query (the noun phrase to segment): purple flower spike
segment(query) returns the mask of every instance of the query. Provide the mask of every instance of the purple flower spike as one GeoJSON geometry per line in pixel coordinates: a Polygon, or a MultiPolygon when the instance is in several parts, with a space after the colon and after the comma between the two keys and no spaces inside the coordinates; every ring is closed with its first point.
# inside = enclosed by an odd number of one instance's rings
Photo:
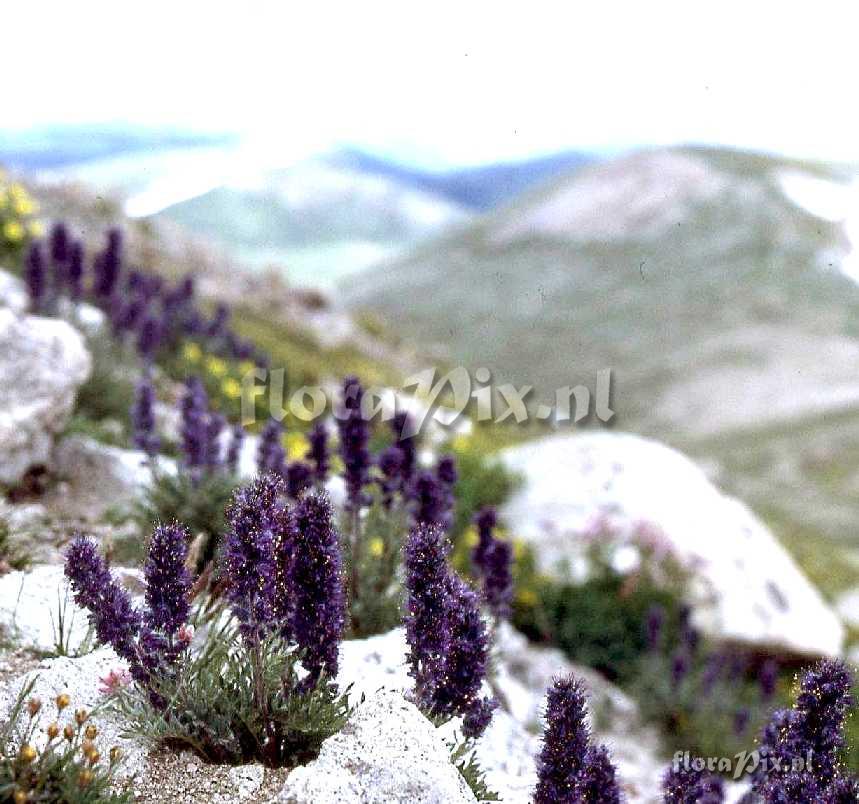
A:
{"type": "Polygon", "coordinates": [[[393,445],[385,448],[379,455],[377,459],[377,465],[381,475],[379,483],[382,494],[382,503],[387,510],[392,505],[395,493],[401,488],[401,475],[403,459],[403,453],[399,447],[393,445]]]}
{"type": "Polygon", "coordinates": [[[759,682],[762,696],[765,701],[771,699],[774,694],[778,680],[778,674],[779,668],[777,660],[769,659],[761,667],[759,675],[759,682]]]}
{"type": "Polygon", "coordinates": [[[481,615],[477,594],[461,579],[449,570],[447,580],[447,600],[448,642],[443,664],[444,672],[434,683],[430,711],[438,715],[464,715],[469,719],[465,729],[473,736],[480,736],[473,731],[481,724],[485,727],[490,719],[492,702],[479,698],[482,684],[485,678],[489,656],[489,638],[481,615]]]}
{"type": "Polygon", "coordinates": [[[245,436],[244,428],[239,423],[232,428],[230,441],[225,461],[225,465],[228,472],[232,475],[237,475],[239,468],[239,463],[245,436]]]}
{"type": "Polygon", "coordinates": [[[313,482],[321,486],[327,481],[330,464],[328,449],[328,430],[322,422],[317,422],[311,430],[308,436],[309,446],[306,456],[313,468],[313,482]]]}
{"type": "Polygon", "coordinates": [[[442,677],[444,657],[449,646],[448,603],[449,594],[447,582],[448,572],[446,561],[447,550],[440,528],[421,524],[410,532],[405,551],[405,583],[407,594],[405,625],[409,650],[410,675],[414,678],[418,703],[425,711],[431,708],[435,686],[442,677]]]}
{"type": "Polygon", "coordinates": [[[272,625],[277,566],[276,547],[276,536],[281,520],[281,514],[277,502],[281,489],[281,479],[272,474],[256,478],[249,486],[238,489],[227,512],[228,523],[224,553],[227,575],[231,582],[228,594],[233,613],[239,623],[243,635],[249,643],[256,643],[268,633],[272,625]]]}
{"type": "Polygon", "coordinates": [[[32,242],[27,253],[25,268],[25,280],[30,300],[32,311],[39,313],[44,305],[47,288],[46,279],[46,272],[42,245],[38,242],[32,242]]]}
{"type": "Polygon", "coordinates": [[[264,427],[260,435],[257,453],[257,469],[260,474],[271,473],[283,476],[285,470],[286,454],[281,441],[282,435],[282,426],[274,419],[270,419],[264,427]]]}
{"type": "Polygon", "coordinates": [[[227,423],[225,417],[219,413],[212,412],[208,415],[206,423],[206,435],[205,464],[207,469],[211,472],[217,471],[222,466],[221,455],[221,444],[220,437],[225,428],[227,423]]]}
{"type": "Polygon", "coordinates": [[[309,674],[302,684],[304,690],[312,687],[324,672],[329,679],[337,675],[339,647],[346,621],[346,600],[340,551],[340,539],[332,521],[332,508],[327,495],[322,492],[305,495],[293,508],[293,558],[289,573],[290,587],[294,602],[292,625],[292,635],[302,653],[302,662],[309,674]]]}
{"type": "Polygon", "coordinates": [[[415,436],[405,434],[411,432],[412,422],[408,414],[403,411],[394,415],[390,423],[391,429],[396,439],[395,443],[402,453],[401,477],[403,489],[409,486],[413,476],[417,459],[417,441],[415,436]]]}
{"type": "Polygon", "coordinates": [[[90,621],[100,642],[110,645],[120,657],[128,661],[133,668],[140,665],[135,642],[142,625],[141,616],[133,607],[128,593],[112,578],[106,563],[98,553],[95,543],[80,534],[72,542],[66,554],[65,574],[70,582],[77,605],[88,610],[90,621]]]}
{"type": "Polygon", "coordinates": [[[586,752],[582,768],[576,779],[571,801],[589,804],[620,804],[622,799],[617,779],[617,772],[611,760],[610,754],[605,746],[589,746],[586,752]]]}
{"type": "Polygon", "coordinates": [[[144,361],[151,363],[162,344],[164,336],[164,330],[161,319],[153,314],[147,314],[142,318],[137,335],[136,344],[136,348],[138,353],[144,361]]]}
{"type": "Polygon", "coordinates": [[[487,557],[486,570],[483,589],[485,599],[491,613],[498,619],[505,619],[510,616],[513,593],[513,577],[512,573],[513,557],[513,549],[509,542],[496,539],[490,552],[487,557]]]}
{"type": "Polygon", "coordinates": [[[720,778],[701,770],[694,770],[695,758],[690,758],[689,767],[683,764],[669,769],[664,775],[662,786],[664,804],[721,804],[724,799],[724,793],[723,784],[720,778]]]}
{"type": "Polygon", "coordinates": [[[186,566],[190,537],[187,531],[178,523],[156,526],[153,534],[144,571],[146,586],[145,598],[148,608],[146,620],[150,627],[172,636],[187,622],[189,611],[189,597],[192,580],[186,566]]]}
{"type": "Polygon", "coordinates": [[[133,444],[151,458],[158,454],[160,446],[160,441],[156,431],[156,426],[154,410],[155,393],[148,373],[144,373],[136,389],[135,398],[131,412],[131,417],[133,432],[133,444]]]}
{"type": "MultiPolygon", "coordinates": [[[[790,710],[777,711],[764,731],[761,742],[761,754],[769,758],[768,767],[790,767],[794,757],[813,756],[812,771],[800,775],[813,778],[819,789],[824,790],[838,777],[838,753],[844,744],[843,729],[845,719],[853,704],[852,694],[853,676],[842,661],[824,660],[803,675],[795,706],[790,710]]],[[[758,792],[774,796],[780,785],[786,784],[787,778],[770,769],[769,776],[761,781],[758,792]]]]}
{"type": "Polygon", "coordinates": [[[584,767],[586,753],[589,746],[590,733],[586,720],[586,697],[582,684],[571,676],[556,680],[547,695],[546,720],[542,747],[538,760],[538,783],[535,791],[534,804],[558,804],[575,801],[574,790],[577,779],[584,767]]]}
{"type": "Polygon", "coordinates": [[[93,266],[94,274],[94,295],[103,303],[108,301],[113,295],[118,283],[122,264],[122,232],[115,228],[109,231],[107,247],[95,258],[93,266]]]}
{"type": "Polygon", "coordinates": [[[304,492],[312,486],[313,471],[309,463],[301,461],[294,461],[288,465],[285,475],[287,496],[295,500],[299,499],[304,492]]]}
{"type": "Polygon", "coordinates": [[[354,515],[367,501],[363,488],[367,484],[370,464],[370,454],[368,448],[369,435],[368,428],[361,411],[361,405],[364,391],[357,377],[347,377],[343,383],[343,410],[338,422],[340,456],[344,465],[344,477],[347,494],[347,510],[354,515]]]}
{"type": "Polygon", "coordinates": [[[423,524],[436,525],[446,528],[446,495],[444,490],[435,475],[428,471],[422,471],[415,477],[411,491],[414,509],[414,518],[415,524],[423,524]]]}
{"type": "Polygon", "coordinates": [[[510,544],[495,537],[493,532],[497,522],[497,518],[494,508],[484,507],[474,519],[478,532],[478,542],[472,554],[472,558],[477,574],[482,581],[484,598],[492,614],[500,620],[509,617],[513,591],[513,579],[512,574],[513,552],[510,544]]]}
{"type": "Polygon", "coordinates": [[[66,278],[70,296],[75,301],[79,301],[83,294],[84,252],[83,244],[79,241],[75,240],[69,245],[68,262],[66,270],[66,278]]]}
{"type": "Polygon", "coordinates": [[[202,382],[198,377],[190,377],[186,383],[186,388],[181,405],[182,422],[181,427],[182,450],[185,466],[194,471],[198,471],[206,465],[207,452],[208,398],[202,382]]]}

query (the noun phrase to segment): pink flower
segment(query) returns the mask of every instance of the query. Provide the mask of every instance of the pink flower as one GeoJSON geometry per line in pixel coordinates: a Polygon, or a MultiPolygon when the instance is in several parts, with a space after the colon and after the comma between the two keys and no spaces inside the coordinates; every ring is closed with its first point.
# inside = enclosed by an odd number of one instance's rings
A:
{"type": "Polygon", "coordinates": [[[189,645],[193,640],[195,629],[193,625],[183,624],[178,631],[178,637],[179,641],[189,645]]]}
{"type": "Polygon", "coordinates": [[[128,670],[124,668],[111,669],[106,676],[99,679],[101,684],[100,691],[103,695],[110,696],[117,694],[119,690],[131,684],[132,678],[128,670]]]}

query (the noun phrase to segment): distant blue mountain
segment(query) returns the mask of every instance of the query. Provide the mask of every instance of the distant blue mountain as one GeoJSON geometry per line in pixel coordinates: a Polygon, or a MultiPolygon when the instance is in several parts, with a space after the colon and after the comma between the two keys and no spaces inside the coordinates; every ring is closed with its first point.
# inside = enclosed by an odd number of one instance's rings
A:
{"type": "Polygon", "coordinates": [[[139,153],[225,144],[235,140],[234,135],[198,133],[169,129],[144,128],[118,125],[85,125],[47,126],[24,130],[0,131],[0,163],[10,168],[26,172],[47,169],[57,169],[96,160],[139,153]]]}
{"type": "Polygon", "coordinates": [[[597,159],[594,155],[576,151],[567,151],[523,161],[502,163],[437,172],[421,170],[355,149],[344,149],[335,157],[342,166],[395,179],[403,184],[440,195],[449,200],[477,211],[484,211],[498,207],[512,200],[523,192],[555,177],[568,174],[597,159]]]}

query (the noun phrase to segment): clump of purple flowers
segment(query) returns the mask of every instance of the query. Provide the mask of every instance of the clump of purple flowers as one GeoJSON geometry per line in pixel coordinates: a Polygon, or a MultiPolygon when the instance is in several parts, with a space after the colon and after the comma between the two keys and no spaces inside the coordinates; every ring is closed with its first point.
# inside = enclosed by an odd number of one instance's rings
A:
{"type": "Polygon", "coordinates": [[[407,599],[406,608],[406,631],[409,648],[410,675],[414,678],[416,699],[421,708],[431,716],[440,717],[464,716],[463,730],[467,737],[477,737],[488,725],[494,702],[479,696],[486,673],[489,653],[489,638],[481,616],[477,596],[450,568],[447,561],[448,550],[440,527],[424,524],[412,529],[406,546],[405,563],[407,599]]]}
{"type": "Polygon", "coordinates": [[[229,309],[220,304],[211,319],[207,319],[196,304],[193,279],[188,276],[171,286],[158,275],[127,268],[122,230],[114,228],[108,232],[106,244],[93,258],[89,276],[86,271],[86,257],[83,243],[73,238],[65,224],[58,222],[52,227],[47,244],[47,260],[42,242],[34,241],[27,254],[24,271],[32,309],[37,312],[55,312],[60,297],[65,296],[73,302],[88,301],[102,310],[109,318],[114,336],[121,341],[129,341],[145,361],[150,362],[164,348],[175,348],[183,338],[194,338],[203,342],[210,353],[242,360],[253,360],[260,364],[267,362],[251,343],[240,338],[229,328],[229,309]]]}
{"type": "Polygon", "coordinates": [[[164,709],[166,702],[160,691],[160,680],[173,672],[176,662],[188,644],[179,638],[179,630],[187,618],[191,579],[185,567],[187,556],[187,534],[179,525],[158,526],[153,534],[144,571],[146,608],[142,611],[135,608],[128,593],[112,576],[105,560],[99,555],[95,543],[83,536],[76,536],[66,553],[65,575],[69,579],[76,603],[89,611],[89,619],[100,642],[108,644],[128,663],[132,677],[146,689],[153,707],[164,709]]]}
{"type": "Polygon", "coordinates": [[[192,376],[186,381],[184,394],[180,404],[181,420],[180,433],[181,439],[182,464],[189,472],[193,482],[199,482],[202,478],[223,471],[233,472],[238,463],[238,452],[244,434],[237,435],[237,428],[233,429],[230,444],[225,451],[221,443],[223,434],[227,424],[223,415],[211,409],[209,399],[202,381],[197,377],[192,376]]]}
{"type": "Polygon", "coordinates": [[[472,553],[472,559],[476,572],[482,583],[484,599],[494,617],[500,620],[509,617],[513,591],[513,578],[512,574],[513,552],[509,542],[496,538],[494,532],[498,517],[492,507],[485,507],[476,515],[475,522],[478,533],[478,541],[472,553]]]}
{"type": "Polygon", "coordinates": [[[538,782],[534,796],[534,804],[577,804],[590,801],[617,804],[621,799],[615,771],[607,750],[602,746],[592,744],[587,718],[586,696],[582,683],[572,676],[557,679],[548,691],[542,748],[538,760],[538,782]]]}

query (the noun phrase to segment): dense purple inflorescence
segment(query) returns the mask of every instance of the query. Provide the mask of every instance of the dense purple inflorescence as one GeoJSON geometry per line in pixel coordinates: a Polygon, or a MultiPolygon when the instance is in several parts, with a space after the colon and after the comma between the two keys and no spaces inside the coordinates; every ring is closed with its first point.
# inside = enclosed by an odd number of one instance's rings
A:
{"type": "Polygon", "coordinates": [[[580,770],[577,776],[573,789],[573,796],[570,800],[579,804],[620,804],[621,796],[616,771],[607,748],[602,745],[588,747],[580,770]]]}
{"type": "Polygon", "coordinates": [[[270,419],[263,428],[259,440],[257,451],[257,469],[260,474],[272,473],[281,476],[285,474],[286,454],[282,442],[282,426],[274,419],[270,419]]]}
{"type": "Polygon", "coordinates": [[[489,639],[480,612],[477,596],[447,565],[447,548],[440,527],[423,524],[413,529],[407,540],[405,562],[407,598],[406,629],[409,651],[410,675],[415,679],[416,699],[423,710],[434,716],[464,716],[463,732],[470,737],[478,736],[488,725],[495,703],[480,697],[480,689],[486,674],[489,655],[489,639]]]}
{"type": "Polygon", "coordinates": [[[313,467],[313,482],[320,486],[326,482],[330,466],[330,461],[328,449],[328,432],[326,426],[321,422],[316,422],[308,435],[309,446],[306,457],[313,467]]]}
{"type": "Polygon", "coordinates": [[[498,517],[492,507],[484,507],[475,518],[475,523],[478,533],[478,540],[472,553],[472,559],[476,572],[482,583],[484,599],[495,618],[502,619],[509,617],[513,593],[513,578],[512,573],[513,553],[511,544],[495,537],[494,532],[498,517]]]}
{"type": "Polygon", "coordinates": [[[292,461],[287,467],[285,474],[285,490],[288,497],[294,500],[299,499],[304,492],[311,487],[313,480],[313,470],[309,463],[302,461],[292,461]]]}
{"type": "Polygon", "coordinates": [[[244,428],[239,424],[232,426],[230,440],[225,459],[225,466],[227,470],[232,476],[238,474],[241,453],[245,438],[245,433],[244,428]]]}
{"type": "Polygon", "coordinates": [[[368,448],[369,436],[368,424],[363,415],[361,408],[364,391],[359,381],[354,375],[344,379],[343,388],[342,410],[338,418],[339,450],[344,467],[343,475],[346,486],[347,500],[346,506],[348,511],[354,515],[366,502],[364,487],[367,484],[371,460],[368,448]]]}
{"type": "Polygon", "coordinates": [[[278,502],[282,481],[277,476],[269,474],[255,479],[251,484],[236,491],[227,513],[228,525],[224,549],[224,558],[229,585],[228,598],[243,635],[249,643],[256,644],[270,632],[274,617],[274,599],[276,592],[277,567],[276,538],[281,522],[278,502]]]}
{"type": "Polygon", "coordinates": [[[819,800],[824,801],[837,794],[847,785],[838,764],[838,753],[844,744],[843,729],[845,719],[853,703],[852,693],[853,676],[843,661],[823,660],[803,675],[798,696],[793,709],[776,711],[762,734],[760,751],[762,756],[767,758],[768,773],[758,777],[756,788],[766,801],[789,803],[806,799],[798,798],[812,789],[819,800]],[[784,773],[772,768],[791,768],[795,758],[811,759],[811,767],[797,772],[784,773]]]}
{"type": "Polygon", "coordinates": [[[548,692],[542,748],[538,760],[538,783],[535,791],[534,804],[560,804],[574,801],[574,790],[577,779],[584,766],[585,755],[589,747],[590,733],[586,720],[586,698],[582,683],[570,676],[556,680],[548,692]]]}
{"type": "Polygon", "coordinates": [[[690,758],[689,763],[682,763],[675,767],[671,767],[665,774],[662,782],[663,800],[664,804],[720,804],[724,799],[724,790],[722,780],[718,777],[703,770],[696,770],[694,765],[697,758],[690,758]]]}
{"type": "Polygon", "coordinates": [[[147,605],[146,623],[152,628],[163,632],[168,635],[175,635],[179,628],[187,622],[190,607],[189,598],[192,580],[186,566],[190,536],[186,530],[177,523],[157,526],[154,530],[144,570],[146,586],[145,598],[147,605]]]}
{"type": "Polygon", "coordinates": [[[449,642],[447,568],[446,559],[447,550],[440,530],[435,526],[421,525],[412,530],[407,541],[405,553],[405,582],[407,597],[405,622],[409,653],[410,674],[415,682],[418,703],[425,711],[431,708],[436,683],[443,675],[444,656],[449,642]]]}
{"type": "Polygon", "coordinates": [[[206,466],[208,437],[208,398],[202,382],[198,377],[190,377],[186,382],[186,387],[181,403],[181,440],[183,460],[184,465],[194,473],[198,473],[206,466]]]}
{"type": "Polygon", "coordinates": [[[292,557],[288,580],[293,601],[292,636],[302,653],[302,662],[309,675],[302,684],[305,689],[313,686],[323,672],[329,678],[336,677],[338,666],[338,651],[346,620],[346,598],[342,573],[339,536],[333,524],[331,505],[326,493],[306,494],[292,509],[293,539],[292,557]]]}
{"type": "Polygon", "coordinates": [[[29,247],[26,258],[24,276],[33,312],[41,312],[46,300],[47,286],[47,281],[44,256],[41,244],[33,241],[29,247]]]}
{"type": "Polygon", "coordinates": [[[131,417],[134,445],[152,458],[158,453],[160,446],[160,440],[156,431],[156,423],[154,410],[155,394],[149,373],[144,373],[136,388],[135,397],[131,412],[131,417]]]}
{"type": "Polygon", "coordinates": [[[411,491],[414,524],[420,524],[437,525],[442,528],[446,528],[447,516],[447,500],[446,493],[434,472],[424,470],[416,474],[412,484],[411,491]]]}

